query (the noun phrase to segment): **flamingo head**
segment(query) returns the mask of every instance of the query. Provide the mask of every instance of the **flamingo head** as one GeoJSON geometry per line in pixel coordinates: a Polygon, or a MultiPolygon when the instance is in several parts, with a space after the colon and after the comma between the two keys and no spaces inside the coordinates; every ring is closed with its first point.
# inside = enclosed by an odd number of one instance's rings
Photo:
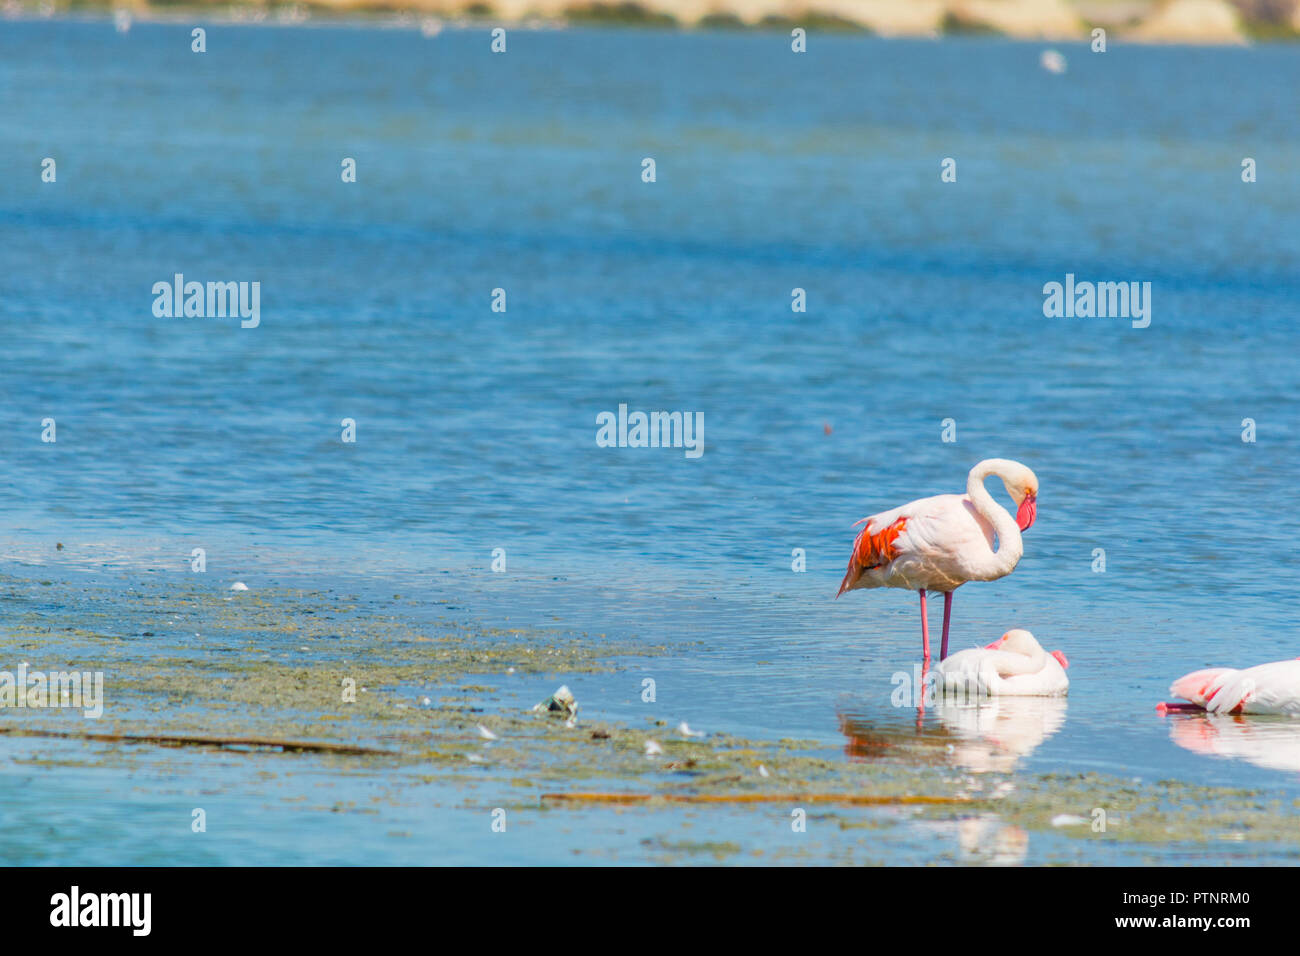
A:
{"type": "Polygon", "coordinates": [[[1018,462],[1008,460],[1003,463],[1004,469],[998,473],[1011,497],[1017,505],[1016,522],[1021,531],[1025,531],[1034,523],[1036,516],[1036,504],[1039,487],[1038,479],[1032,470],[1018,462]]]}
{"type": "Polygon", "coordinates": [[[1023,629],[1013,629],[1008,631],[996,641],[985,647],[990,650],[999,650],[1031,656],[1043,652],[1041,647],[1032,633],[1023,629]]]}

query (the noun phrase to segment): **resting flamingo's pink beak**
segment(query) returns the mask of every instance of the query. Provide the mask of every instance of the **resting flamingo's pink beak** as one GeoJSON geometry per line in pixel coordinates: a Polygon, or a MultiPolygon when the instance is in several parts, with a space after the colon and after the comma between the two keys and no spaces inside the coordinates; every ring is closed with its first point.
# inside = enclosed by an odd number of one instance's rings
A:
{"type": "Polygon", "coordinates": [[[1021,503],[1017,513],[1016,520],[1019,527],[1022,532],[1027,530],[1034,522],[1036,518],[1036,495],[1028,493],[1021,503]]]}
{"type": "Polygon", "coordinates": [[[999,649],[1006,639],[1005,634],[1004,636],[993,642],[985,646],[985,649],[994,650],[999,649]]]}
{"type": "Polygon", "coordinates": [[[1068,669],[1069,665],[1068,660],[1062,651],[1057,650],[1050,653],[1056,659],[1063,669],[1068,669]]]}

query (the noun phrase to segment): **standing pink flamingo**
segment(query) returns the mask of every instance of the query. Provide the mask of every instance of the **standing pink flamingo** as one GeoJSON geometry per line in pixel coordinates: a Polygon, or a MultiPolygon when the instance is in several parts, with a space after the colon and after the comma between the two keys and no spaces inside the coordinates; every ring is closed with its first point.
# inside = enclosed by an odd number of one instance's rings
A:
{"type": "Polygon", "coordinates": [[[1030,469],[1017,461],[989,458],[976,464],[968,474],[966,495],[949,494],[923,498],[856,522],[865,525],[855,540],[851,558],[837,597],[848,589],[892,587],[919,591],[924,661],[930,661],[926,590],[940,590],[945,596],[941,659],[947,656],[953,590],[967,581],[992,581],[1012,572],[1023,554],[1022,533],[1035,521],[1038,480],[1030,469]],[[990,474],[999,477],[1019,509],[1015,518],[995,501],[983,484],[990,474]]]}

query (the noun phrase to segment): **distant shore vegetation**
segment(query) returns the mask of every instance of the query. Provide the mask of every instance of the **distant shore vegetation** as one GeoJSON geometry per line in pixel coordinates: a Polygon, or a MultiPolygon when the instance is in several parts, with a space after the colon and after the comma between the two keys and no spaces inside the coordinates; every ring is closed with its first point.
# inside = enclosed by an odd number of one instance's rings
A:
{"type": "Polygon", "coordinates": [[[1065,42],[1088,41],[1099,27],[1118,40],[1215,44],[1300,40],[1300,0],[896,0],[819,0],[747,0],[419,0],[93,0],[0,0],[0,11],[9,18],[48,17],[63,14],[114,14],[120,19],[171,19],[188,16],[237,22],[367,21],[396,19],[399,25],[420,26],[426,32],[483,22],[601,26],[629,26],[670,29],[791,31],[798,28],[817,33],[861,33],[903,37],[990,36],[1065,42]]]}

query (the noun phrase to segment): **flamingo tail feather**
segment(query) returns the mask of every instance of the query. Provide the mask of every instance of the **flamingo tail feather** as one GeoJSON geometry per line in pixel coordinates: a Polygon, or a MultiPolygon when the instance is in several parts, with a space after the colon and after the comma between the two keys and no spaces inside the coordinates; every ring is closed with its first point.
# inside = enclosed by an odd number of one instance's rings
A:
{"type": "Polygon", "coordinates": [[[871,533],[869,524],[863,527],[856,537],[846,573],[836,597],[842,594],[851,587],[864,572],[887,564],[899,555],[895,541],[906,526],[907,518],[901,517],[886,527],[875,533],[871,533]]]}

